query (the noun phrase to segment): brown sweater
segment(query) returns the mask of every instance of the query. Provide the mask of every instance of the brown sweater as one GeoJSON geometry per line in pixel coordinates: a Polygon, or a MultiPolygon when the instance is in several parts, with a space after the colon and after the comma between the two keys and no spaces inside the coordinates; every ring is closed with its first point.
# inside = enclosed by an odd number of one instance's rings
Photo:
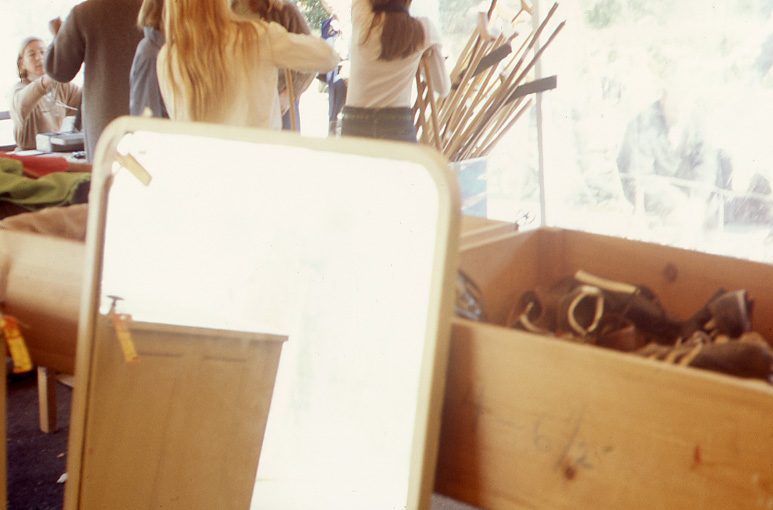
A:
{"type": "Polygon", "coordinates": [[[75,114],[80,105],[81,99],[81,89],[72,83],[55,83],[47,89],[42,83],[42,78],[31,81],[23,79],[14,87],[10,110],[14,126],[14,133],[17,147],[21,149],[36,149],[36,134],[41,133],[59,131],[65,116],[75,114]]]}
{"type": "Polygon", "coordinates": [[[98,139],[107,124],[117,117],[129,114],[129,75],[136,47],[143,34],[135,24],[142,0],[87,0],[75,6],[65,20],[59,32],[49,47],[46,57],[46,72],[57,81],[68,82],[74,78],[84,64],[84,75],[82,119],[86,142],[86,150],[89,161],[93,160],[95,147],[98,139]]]}

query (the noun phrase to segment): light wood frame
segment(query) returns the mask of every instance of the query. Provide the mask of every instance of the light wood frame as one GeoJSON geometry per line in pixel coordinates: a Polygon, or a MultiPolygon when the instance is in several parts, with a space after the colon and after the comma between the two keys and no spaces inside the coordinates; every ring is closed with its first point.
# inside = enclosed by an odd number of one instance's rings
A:
{"type": "Polygon", "coordinates": [[[409,160],[422,166],[438,191],[438,208],[436,245],[433,254],[433,272],[431,278],[431,301],[428,305],[424,350],[431,355],[423,356],[410,465],[410,480],[406,509],[429,509],[433,485],[444,381],[450,325],[449,319],[453,305],[453,285],[456,268],[456,247],[459,225],[459,206],[458,189],[445,161],[434,151],[413,145],[358,139],[304,139],[296,134],[191,123],[176,123],[167,121],[123,117],[116,120],[106,129],[99,141],[94,167],[86,255],[86,268],[96,268],[85,272],[78,337],[77,366],[69,442],[68,469],[69,478],[66,489],[65,508],[71,510],[84,508],[83,491],[88,481],[82,473],[84,459],[89,453],[87,445],[89,422],[100,418],[91,416],[89,411],[93,402],[95,370],[102,355],[96,351],[93,342],[100,322],[98,292],[100,282],[99,269],[102,265],[102,251],[110,174],[117,145],[124,135],[138,130],[186,134],[232,140],[292,145],[330,152],[340,152],[390,160],[409,160]]]}

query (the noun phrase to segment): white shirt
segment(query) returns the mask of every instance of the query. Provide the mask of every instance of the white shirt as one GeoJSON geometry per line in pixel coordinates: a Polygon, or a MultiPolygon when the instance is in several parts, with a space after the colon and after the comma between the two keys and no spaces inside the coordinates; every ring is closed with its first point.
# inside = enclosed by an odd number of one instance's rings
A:
{"type": "Polygon", "coordinates": [[[347,106],[372,108],[385,107],[412,107],[411,97],[417,69],[422,55],[428,48],[434,47],[429,62],[430,77],[436,93],[442,97],[450,93],[450,81],[442,55],[441,42],[438,32],[430,20],[424,17],[416,17],[425,29],[424,45],[409,57],[390,61],[378,60],[381,50],[381,27],[374,29],[369,38],[362,45],[363,36],[369,28],[374,15],[369,0],[352,0],[352,46],[350,52],[350,74],[346,102],[347,106]]]}
{"type": "MultiPolygon", "coordinates": [[[[289,33],[278,23],[251,22],[258,34],[258,44],[243,51],[238,45],[230,44],[225,54],[229,60],[226,64],[226,69],[230,70],[228,80],[235,86],[232,90],[233,97],[227,101],[223,110],[202,121],[238,126],[281,129],[281,114],[277,90],[278,68],[286,68],[309,73],[325,72],[331,70],[339,61],[337,54],[324,40],[316,36],[289,33]]],[[[165,45],[158,54],[157,67],[159,84],[170,118],[176,120],[191,121],[191,114],[187,108],[187,98],[181,96],[175,97],[167,71],[168,45],[165,45]]],[[[177,55],[171,54],[173,60],[177,55]]]]}

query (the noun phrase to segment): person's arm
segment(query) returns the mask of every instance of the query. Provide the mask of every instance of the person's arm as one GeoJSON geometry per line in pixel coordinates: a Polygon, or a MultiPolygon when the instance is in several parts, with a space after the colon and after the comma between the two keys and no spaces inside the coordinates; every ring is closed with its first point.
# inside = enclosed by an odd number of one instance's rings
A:
{"type": "Polygon", "coordinates": [[[277,68],[285,68],[305,72],[325,72],[331,70],[337,65],[339,58],[335,51],[323,39],[311,35],[290,33],[283,27],[276,22],[267,23],[267,32],[272,54],[272,61],[277,68]]]}
{"type": "Polygon", "coordinates": [[[67,83],[65,84],[57,84],[61,91],[62,101],[71,108],[67,110],[67,115],[75,115],[81,106],[82,94],[81,88],[72,83],[67,83]]]}
{"type": "Polygon", "coordinates": [[[372,8],[370,0],[351,0],[351,19],[352,23],[362,23],[362,21],[368,18],[372,15],[372,8]]]}
{"type": "Polygon", "coordinates": [[[23,86],[20,86],[14,90],[11,105],[11,114],[15,123],[20,124],[25,123],[35,107],[44,95],[48,93],[53,87],[55,83],[45,75],[23,86]]]}
{"type": "Polygon", "coordinates": [[[85,53],[85,41],[78,25],[77,14],[78,6],[75,6],[61,26],[46,53],[45,66],[46,73],[58,82],[68,82],[76,76],[83,64],[85,53]]]}
{"type": "MultiPolygon", "coordinates": [[[[283,10],[283,16],[285,19],[284,25],[288,32],[298,34],[311,34],[311,31],[306,20],[303,15],[295,4],[288,2],[283,10]]],[[[296,98],[308,89],[317,73],[309,73],[291,72],[292,79],[293,91],[296,98]]]]}
{"type": "Polygon", "coordinates": [[[439,35],[434,26],[431,22],[427,21],[425,25],[427,29],[426,34],[428,39],[429,47],[425,52],[424,58],[427,60],[429,74],[435,93],[441,97],[445,97],[450,93],[451,87],[450,77],[445,65],[445,59],[442,53],[442,48],[439,35]]]}

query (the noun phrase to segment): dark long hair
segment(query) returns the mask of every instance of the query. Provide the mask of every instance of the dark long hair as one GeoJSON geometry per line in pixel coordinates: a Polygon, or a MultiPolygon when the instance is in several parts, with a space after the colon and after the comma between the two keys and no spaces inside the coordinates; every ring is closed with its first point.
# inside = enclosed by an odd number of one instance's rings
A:
{"type": "Polygon", "coordinates": [[[410,16],[409,9],[411,0],[370,0],[374,15],[371,25],[365,35],[363,42],[369,38],[373,30],[378,26],[382,26],[381,43],[381,52],[378,59],[388,61],[408,57],[417,51],[424,43],[425,36],[423,27],[420,21],[410,16]]]}

